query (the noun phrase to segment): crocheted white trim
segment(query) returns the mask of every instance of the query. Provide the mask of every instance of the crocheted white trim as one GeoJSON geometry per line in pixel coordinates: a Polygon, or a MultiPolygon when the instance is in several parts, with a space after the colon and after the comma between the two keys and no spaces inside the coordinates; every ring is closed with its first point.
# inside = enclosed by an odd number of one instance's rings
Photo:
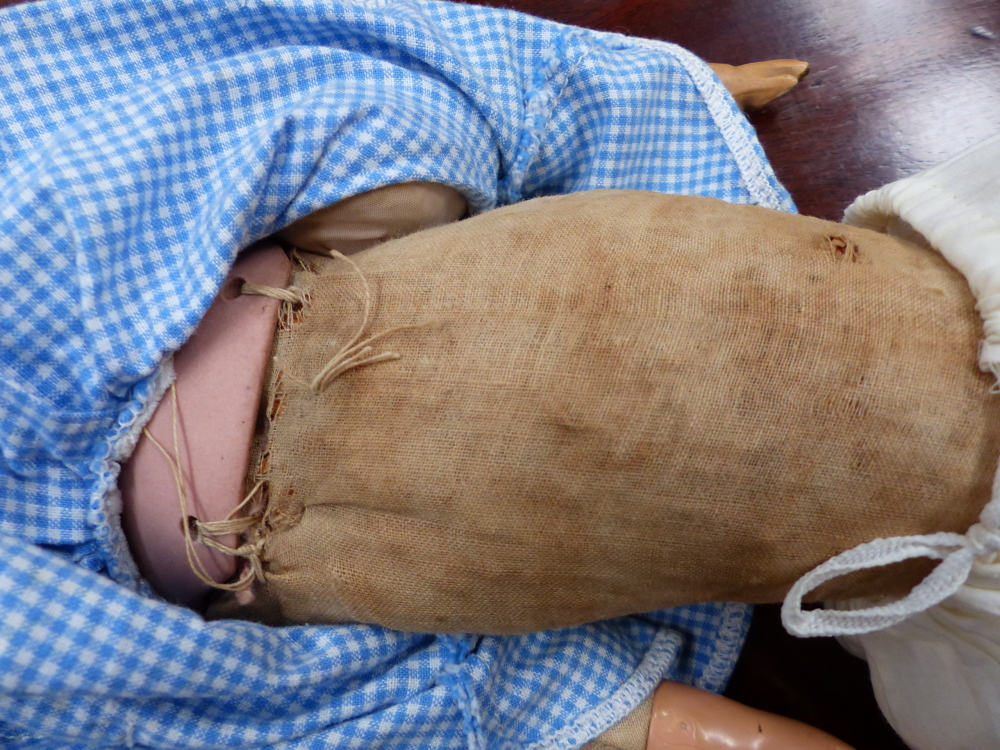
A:
{"type": "Polygon", "coordinates": [[[144,428],[148,423],[164,394],[175,379],[172,357],[167,357],[152,376],[135,389],[134,400],[122,414],[106,444],[106,452],[95,468],[98,481],[93,494],[91,521],[103,548],[109,576],[131,590],[146,596],[154,596],[150,587],[141,576],[125,536],[121,521],[123,501],[118,482],[121,466],[132,454],[144,428]]]}
{"type": "MultiPolygon", "coordinates": [[[[787,631],[800,636],[856,635],[885,629],[947,600],[965,584],[976,561],[992,562],[1000,551],[1000,469],[992,486],[991,500],[981,512],[980,519],[966,534],[943,533],[874,540],[832,558],[802,577],[789,592],[783,604],[782,619],[787,631]],[[931,573],[904,598],[884,604],[843,610],[833,609],[802,611],[803,597],[821,584],[845,574],[919,557],[943,560],[931,573]]],[[[1000,377],[1000,136],[995,136],[930,170],[882,187],[857,199],[845,212],[845,223],[909,238],[918,233],[966,278],[984,321],[984,337],[979,356],[980,368],[1000,377]]]]}
{"type": "Polygon", "coordinates": [[[720,615],[721,621],[713,644],[714,650],[708,664],[703,668],[699,680],[694,686],[714,692],[722,692],[731,676],[739,654],[742,650],[749,625],[749,612],[751,605],[728,602],[722,605],[726,610],[720,615]]]}
{"type": "Polygon", "coordinates": [[[778,210],[794,211],[795,207],[788,198],[782,196],[777,187],[778,181],[746,117],[739,109],[729,92],[704,60],[678,45],[657,40],[627,37],[629,43],[656,49],[662,53],[667,51],[686,70],[702,97],[708,111],[733,155],[741,176],[754,204],[778,210]]]}

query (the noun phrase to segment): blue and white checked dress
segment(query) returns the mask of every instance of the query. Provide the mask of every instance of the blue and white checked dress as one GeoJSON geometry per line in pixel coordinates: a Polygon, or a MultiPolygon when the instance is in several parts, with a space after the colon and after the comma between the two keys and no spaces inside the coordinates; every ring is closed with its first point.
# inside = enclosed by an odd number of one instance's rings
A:
{"type": "Polygon", "coordinates": [[[690,607],[520,637],[464,637],[403,634],[367,626],[269,628],[244,622],[212,622],[156,599],[139,578],[120,531],[117,474],[166,379],[165,356],[183,343],[209,305],[239,249],[301,216],[359,191],[406,180],[435,180],[461,190],[476,212],[539,195],[612,187],[696,194],[793,210],[741,114],[704,63],[672,45],[568,27],[508,12],[426,1],[228,0],[45,0],[0,11],[0,715],[2,748],[151,747],[190,748],[575,748],[629,713],[664,676],[719,691],[728,677],[749,621],[749,607],[727,604],[690,607]]]}

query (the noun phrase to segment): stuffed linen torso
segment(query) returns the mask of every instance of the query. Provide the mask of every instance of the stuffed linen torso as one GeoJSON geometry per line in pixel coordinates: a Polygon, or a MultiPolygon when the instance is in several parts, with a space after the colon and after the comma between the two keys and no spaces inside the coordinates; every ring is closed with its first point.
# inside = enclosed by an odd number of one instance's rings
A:
{"type": "MultiPolygon", "coordinates": [[[[306,301],[283,318],[268,379],[267,441],[247,488],[264,483],[267,507],[250,537],[262,566],[255,605],[224,607],[225,614],[276,623],[362,621],[408,630],[523,634],[670,606],[720,600],[779,602],[796,579],[834,555],[877,537],[967,530],[989,498],[1000,442],[1000,400],[990,397],[992,379],[974,364],[982,325],[964,277],[932,250],[856,227],[700,197],[617,190],[539,198],[381,245],[347,259],[304,257],[293,282],[306,301]]],[[[904,592],[924,570],[896,566],[846,588],[850,595],[904,592]]]]}

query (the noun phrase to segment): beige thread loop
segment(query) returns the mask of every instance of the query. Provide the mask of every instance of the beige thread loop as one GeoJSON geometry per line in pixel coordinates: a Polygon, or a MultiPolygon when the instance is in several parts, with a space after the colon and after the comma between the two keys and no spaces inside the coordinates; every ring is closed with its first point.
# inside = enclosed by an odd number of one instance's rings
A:
{"type": "Polygon", "coordinates": [[[357,367],[399,359],[400,355],[393,352],[387,352],[366,358],[362,358],[372,351],[371,343],[390,334],[401,331],[418,329],[426,326],[426,323],[396,326],[373,336],[359,343],[367,328],[371,312],[371,287],[364,273],[352,259],[336,250],[330,250],[330,255],[349,263],[362,282],[363,288],[364,313],[362,323],[354,336],[324,367],[315,377],[310,384],[310,391],[321,392],[342,374],[357,367]]]}
{"type": "Polygon", "coordinates": [[[279,300],[294,305],[301,305],[305,303],[306,299],[304,292],[296,287],[292,286],[284,288],[255,284],[248,282],[244,282],[240,290],[241,295],[263,296],[279,300]]]}
{"type": "Polygon", "coordinates": [[[227,591],[241,591],[251,587],[255,580],[264,580],[260,542],[246,543],[234,548],[219,542],[212,537],[244,533],[261,521],[261,515],[251,515],[238,518],[233,517],[256,497],[263,485],[263,480],[259,481],[241,502],[221,521],[202,522],[188,513],[187,490],[179,460],[178,411],[175,383],[170,385],[172,407],[172,423],[174,456],[144,427],[143,433],[168,461],[177,489],[181,513],[185,521],[182,525],[184,536],[186,558],[193,573],[204,583],[214,588],[227,591]],[[249,567],[237,581],[229,583],[217,583],[208,573],[197,554],[196,542],[224,554],[248,560],[249,567]]]}

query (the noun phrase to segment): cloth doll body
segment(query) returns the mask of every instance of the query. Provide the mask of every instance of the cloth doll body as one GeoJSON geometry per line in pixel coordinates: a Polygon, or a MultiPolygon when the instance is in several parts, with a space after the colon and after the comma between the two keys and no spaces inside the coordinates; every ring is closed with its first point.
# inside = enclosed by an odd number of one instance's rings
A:
{"type": "MultiPolygon", "coordinates": [[[[292,280],[308,300],[279,337],[268,382],[267,444],[246,487],[265,482],[257,525],[247,533],[263,564],[253,607],[218,605],[215,613],[280,621],[367,621],[403,629],[525,633],[679,604],[716,600],[781,601],[796,580],[827,558],[877,537],[967,530],[989,499],[998,442],[990,379],[974,366],[980,327],[964,278],[928,249],[842,225],[703,199],[598,191],[533,201],[375,248],[346,261],[309,259],[292,280]],[[373,360],[316,386],[342,346],[354,355],[371,335],[373,360]]],[[[926,570],[903,565],[825,592],[834,597],[905,592],[926,570]]]]}
{"type": "MultiPolygon", "coordinates": [[[[127,516],[151,501],[169,507],[172,493],[178,496],[188,491],[188,507],[199,497],[197,483],[191,481],[198,473],[217,472],[219,458],[214,451],[210,461],[199,466],[197,452],[190,449],[199,442],[199,431],[211,429],[213,423],[198,420],[199,415],[186,407],[185,398],[203,404],[207,401],[198,394],[199,387],[225,398],[211,382],[221,378],[239,392],[242,369],[234,368],[220,376],[198,362],[210,358],[212,348],[232,351],[233,344],[224,337],[249,326],[241,324],[240,316],[230,314],[228,329],[220,332],[216,317],[220,307],[231,304],[235,291],[242,287],[252,294],[269,281],[278,284],[286,274],[282,266],[268,259],[281,254],[275,246],[250,251],[249,256],[236,264],[226,284],[193,338],[174,359],[178,377],[169,403],[162,403],[150,423],[150,430],[160,433],[159,442],[169,444],[170,430],[164,415],[173,414],[176,407],[180,414],[181,437],[174,449],[187,482],[186,487],[162,480],[152,496],[144,496],[142,479],[146,478],[156,463],[170,463],[167,450],[156,456],[149,443],[155,439],[150,435],[145,436],[125,468],[130,486],[125,496],[127,516]],[[268,267],[273,268],[270,280],[266,276],[268,267]],[[141,451],[145,447],[146,457],[141,451]]],[[[771,748],[845,748],[827,735],[777,717],[770,717],[764,722],[770,726],[764,739],[756,731],[743,737],[736,728],[743,725],[756,727],[761,719],[752,711],[724,701],[714,700],[710,693],[695,691],[678,695],[676,689],[658,691],[656,704],[643,704],[654,716],[672,715],[679,710],[684,717],[678,726],[691,727],[675,737],[679,729],[663,730],[661,722],[649,722],[650,712],[638,711],[618,728],[596,740],[597,746],[640,750],[649,740],[655,748],[695,745],[709,750],[718,747],[757,747],[765,740],[771,748]]],[[[138,556],[157,574],[152,577],[160,586],[161,593],[173,600],[184,601],[185,588],[178,588],[176,573],[191,564],[180,555],[157,557],[163,552],[149,547],[149,536],[137,538],[133,527],[131,539],[138,556]]],[[[397,197],[413,195],[417,204],[422,204],[423,185],[416,184],[377,191],[371,196],[360,196],[326,213],[344,220],[348,235],[354,235],[359,222],[351,220],[355,213],[370,213],[369,209],[380,202],[395,202],[397,197]]],[[[269,342],[271,337],[257,334],[258,343],[249,345],[245,338],[240,343],[251,358],[269,342]]],[[[215,432],[216,443],[227,440],[248,452],[247,440],[215,432]]],[[[448,218],[439,212],[431,210],[422,223],[429,225],[444,223],[448,218]]],[[[338,229],[337,222],[327,222],[323,229],[324,242],[333,240],[338,229]]],[[[235,508],[240,491],[229,489],[230,507],[215,511],[225,513],[235,508]]],[[[150,528],[161,531],[177,529],[180,523],[159,523],[150,528]]],[[[328,605],[319,616],[333,620],[330,614],[335,608],[328,605]]],[[[314,540],[306,546],[322,548],[322,540],[314,540]]],[[[255,321],[254,315],[244,312],[243,317],[255,321]]],[[[310,467],[303,465],[298,469],[309,474],[310,467]]],[[[421,212],[416,209],[402,214],[413,215],[421,212]]],[[[246,413],[241,421],[253,423],[246,413]]],[[[388,229],[380,234],[402,233],[388,229]]],[[[276,315],[266,316],[273,324],[276,315]]],[[[567,213],[556,205],[557,213],[567,213]]],[[[336,462],[331,460],[329,469],[333,469],[336,462]]],[[[216,576],[224,581],[225,572],[216,576]]],[[[175,542],[181,537],[174,533],[175,542]]]]}

